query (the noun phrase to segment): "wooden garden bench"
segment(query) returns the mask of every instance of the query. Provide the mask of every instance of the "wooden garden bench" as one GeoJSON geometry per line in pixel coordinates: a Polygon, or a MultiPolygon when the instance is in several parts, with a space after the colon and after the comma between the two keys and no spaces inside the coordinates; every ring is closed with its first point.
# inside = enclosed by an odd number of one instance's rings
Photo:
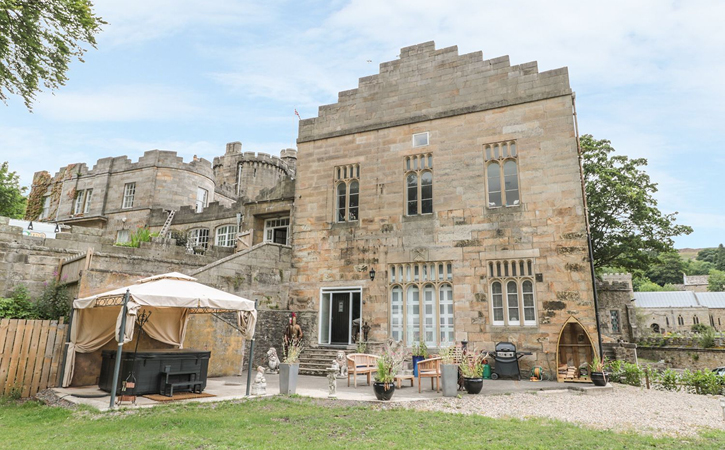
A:
{"type": "Polygon", "coordinates": [[[440,367],[441,361],[440,357],[426,359],[418,362],[417,366],[418,370],[418,380],[419,394],[421,391],[421,378],[431,378],[431,389],[433,389],[434,382],[435,380],[435,386],[436,392],[440,392],[440,385],[441,369],[440,367]]]}

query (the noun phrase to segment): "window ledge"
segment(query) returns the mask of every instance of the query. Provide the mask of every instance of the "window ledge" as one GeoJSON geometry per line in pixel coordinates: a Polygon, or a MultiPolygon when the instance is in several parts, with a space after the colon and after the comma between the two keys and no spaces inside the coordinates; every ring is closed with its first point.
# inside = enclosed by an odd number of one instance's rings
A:
{"type": "Polygon", "coordinates": [[[361,221],[357,220],[355,221],[337,222],[333,222],[331,226],[331,228],[347,228],[358,227],[361,221]]]}
{"type": "Polygon", "coordinates": [[[413,215],[411,216],[405,215],[402,217],[402,221],[405,222],[411,222],[424,221],[433,220],[436,214],[432,213],[427,213],[429,214],[425,214],[413,215]]]}

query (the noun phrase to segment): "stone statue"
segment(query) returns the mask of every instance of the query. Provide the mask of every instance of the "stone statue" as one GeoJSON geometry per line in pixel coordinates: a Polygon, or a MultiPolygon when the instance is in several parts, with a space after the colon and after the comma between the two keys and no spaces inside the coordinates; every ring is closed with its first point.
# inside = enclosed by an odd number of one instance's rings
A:
{"type": "Polygon", "coordinates": [[[339,369],[339,376],[342,378],[346,378],[348,369],[347,368],[347,362],[346,358],[345,353],[344,351],[338,351],[337,354],[335,361],[336,362],[339,369]]]}
{"type": "Polygon", "coordinates": [[[264,376],[265,368],[262,366],[258,366],[257,370],[257,374],[256,374],[254,383],[251,390],[251,395],[266,395],[266,380],[264,376]]]}
{"type": "Polygon", "coordinates": [[[337,399],[336,393],[337,379],[338,369],[333,367],[327,368],[328,390],[329,388],[328,398],[333,399],[337,399]]]}
{"type": "Polygon", "coordinates": [[[279,367],[280,361],[277,354],[275,347],[270,347],[266,355],[268,360],[268,366],[271,373],[279,373],[279,367]]]}

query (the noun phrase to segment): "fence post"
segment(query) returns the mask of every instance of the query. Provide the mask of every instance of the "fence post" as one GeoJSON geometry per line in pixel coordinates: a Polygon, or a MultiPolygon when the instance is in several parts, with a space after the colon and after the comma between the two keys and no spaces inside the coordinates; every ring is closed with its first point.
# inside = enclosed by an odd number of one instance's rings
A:
{"type": "Polygon", "coordinates": [[[645,370],[646,389],[650,390],[650,381],[649,377],[650,369],[648,366],[645,370]]]}

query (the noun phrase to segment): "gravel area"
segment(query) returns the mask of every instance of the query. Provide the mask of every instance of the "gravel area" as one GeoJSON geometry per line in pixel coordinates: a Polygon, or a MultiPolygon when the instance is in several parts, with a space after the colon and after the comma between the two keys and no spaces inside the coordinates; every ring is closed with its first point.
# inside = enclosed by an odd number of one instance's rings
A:
{"type": "Polygon", "coordinates": [[[697,434],[704,428],[725,429],[722,410],[719,404],[719,397],[651,390],[622,385],[614,385],[614,391],[592,395],[586,395],[569,391],[532,392],[490,396],[462,394],[462,398],[445,398],[412,403],[407,407],[411,409],[481,415],[496,418],[509,417],[513,418],[542,417],[576,423],[589,427],[619,431],[632,431],[660,436],[680,436],[697,434]]]}

